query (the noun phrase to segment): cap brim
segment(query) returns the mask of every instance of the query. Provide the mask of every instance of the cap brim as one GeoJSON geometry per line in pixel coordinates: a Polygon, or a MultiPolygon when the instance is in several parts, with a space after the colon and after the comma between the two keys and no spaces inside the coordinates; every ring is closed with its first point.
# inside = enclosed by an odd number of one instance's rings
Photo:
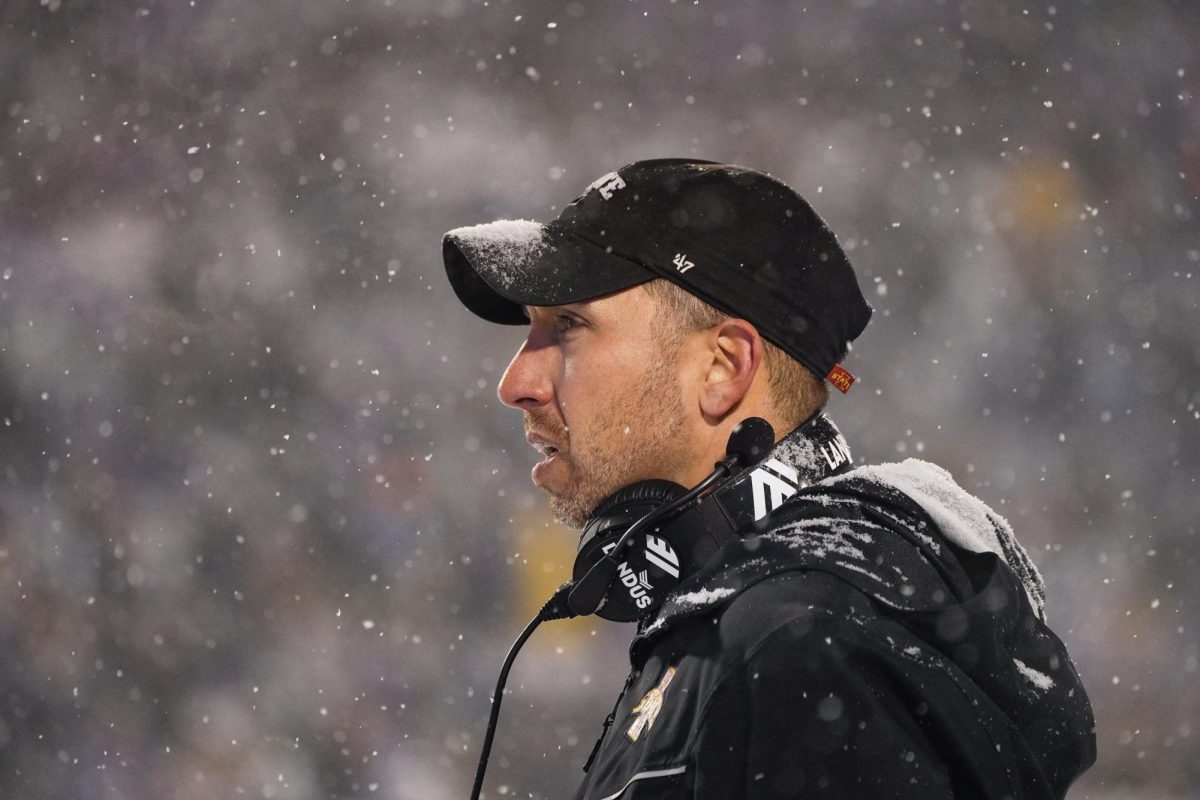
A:
{"type": "Polygon", "coordinates": [[[528,220],[500,220],[494,222],[451,230],[443,236],[443,258],[449,280],[457,296],[469,310],[486,320],[502,324],[527,324],[524,306],[553,306],[586,301],[648,281],[657,276],[640,265],[572,235],[553,223],[548,225],[528,220]]]}

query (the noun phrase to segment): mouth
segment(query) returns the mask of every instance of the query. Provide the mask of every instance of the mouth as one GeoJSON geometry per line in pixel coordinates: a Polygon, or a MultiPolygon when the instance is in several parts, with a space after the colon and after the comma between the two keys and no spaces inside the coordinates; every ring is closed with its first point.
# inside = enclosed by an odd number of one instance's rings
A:
{"type": "Polygon", "coordinates": [[[552,442],[547,438],[531,431],[526,436],[528,442],[539,454],[541,458],[532,470],[531,477],[535,485],[542,486],[548,469],[554,464],[558,463],[557,456],[562,452],[562,448],[552,442]]]}
{"type": "Polygon", "coordinates": [[[527,441],[546,461],[559,453],[561,448],[555,444],[547,437],[532,431],[529,431],[526,436],[527,441]]]}
{"type": "Polygon", "coordinates": [[[546,460],[554,457],[560,450],[555,446],[546,442],[537,441],[531,443],[535,450],[546,460]]]}

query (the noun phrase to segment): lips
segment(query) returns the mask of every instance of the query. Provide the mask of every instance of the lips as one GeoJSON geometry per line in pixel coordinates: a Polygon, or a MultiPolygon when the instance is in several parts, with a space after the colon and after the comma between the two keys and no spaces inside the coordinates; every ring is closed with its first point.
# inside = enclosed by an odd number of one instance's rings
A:
{"type": "Polygon", "coordinates": [[[560,463],[558,456],[564,451],[549,438],[538,433],[531,431],[526,434],[527,441],[543,457],[532,467],[531,478],[534,484],[544,489],[551,490],[546,482],[549,478],[548,472],[555,465],[560,463]]]}
{"type": "Polygon", "coordinates": [[[526,437],[528,442],[543,458],[547,460],[553,457],[560,452],[560,448],[547,437],[541,435],[535,432],[529,432],[526,437]]]}

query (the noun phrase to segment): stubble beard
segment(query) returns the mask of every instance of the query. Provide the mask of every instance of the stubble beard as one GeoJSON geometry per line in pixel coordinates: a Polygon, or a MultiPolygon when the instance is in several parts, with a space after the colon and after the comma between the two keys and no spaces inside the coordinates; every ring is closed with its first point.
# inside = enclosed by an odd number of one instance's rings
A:
{"type": "Polygon", "coordinates": [[[600,501],[617,490],[635,481],[680,471],[683,451],[677,438],[683,426],[683,407],[679,392],[678,360],[665,355],[651,364],[639,382],[642,390],[633,396],[615,396],[589,420],[582,422],[588,434],[572,437],[560,422],[542,419],[527,411],[525,428],[556,429],[566,437],[569,449],[560,455],[568,469],[567,489],[550,495],[550,506],[556,521],[573,528],[582,528],[600,501]],[[579,448],[571,445],[574,438],[579,448]]]}

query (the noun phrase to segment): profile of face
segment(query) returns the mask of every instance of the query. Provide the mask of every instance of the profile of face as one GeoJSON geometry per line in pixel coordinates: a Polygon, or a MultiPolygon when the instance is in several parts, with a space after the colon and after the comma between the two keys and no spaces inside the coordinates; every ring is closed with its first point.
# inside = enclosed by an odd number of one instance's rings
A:
{"type": "Polygon", "coordinates": [[[590,301],[569,305],[525,308],[530,320],[529,334],[502,376],[497,392],[503,403],[524,412],[526,439],[543,457],[532,469],[532,483],[549,494],[555,517],[568,526],[582,527],[599,501],[614,491],[635,481],[653,478],[681,480],[691,461],[685,429],[685,414],[678,342],[667,341],[654,327],[657,303],[639,286],[590,301]]]}

